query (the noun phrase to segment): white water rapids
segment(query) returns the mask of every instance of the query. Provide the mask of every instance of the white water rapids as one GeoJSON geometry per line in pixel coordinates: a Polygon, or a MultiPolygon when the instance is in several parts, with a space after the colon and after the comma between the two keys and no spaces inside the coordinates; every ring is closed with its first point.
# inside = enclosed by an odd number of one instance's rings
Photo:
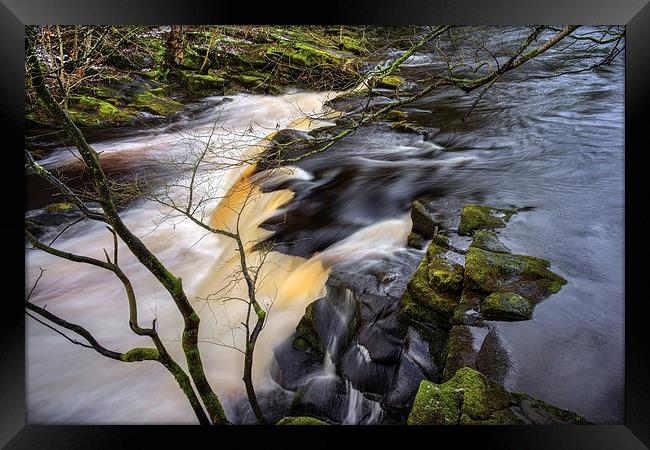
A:
{"type": "MultiPolygon", "coordinates": [[[[327,123],[304,118],[323,111],[323,103],[333,93],[297,93],[277,97],[239,95],[172,130],[158,129],[131,138],[95,143],[93,148],[108,155],[111,151],[135,160],[154,158],[165,164],[193,157],[209,139],[220,155],[207,157],[206,162],[220,167],[219,171],[200,171],[195,196],[208,195],[214,199],[204,204],[197,215],[221,225],[234,226],[227,207],[217,213],[220,198],[240,194],[234,187],[243,183],[245,192],[255,191],[240,218],[239,229],[246,243],[252,243],[271,234],[257,227],[293,197],[289,190],[261,194],[247,182],[247,165],[228,167],[219,164],[257,152],[264,137],[279,128],[309,129],[327,123]],[[210,135],[216,120],[221,125],[210,135]]],[[[27,406],[29,423],[130,423],[196,423],[186,399],[169,373],[156,362],[123,363],[105,358],[91,350],[77,346],[27,316],[27,406]]],[[[201,317],[201,350],[208,377],[228,413],[231,399],[243,394],[243,354],[229,346],[242,347],[242,332],[233,331],[243,319],[246,305],[240,301],[201,300],[227,285],[237,271],[238,256],[233,240],[210,234],[188,220],[164,216],[169,210],[154,201],[138,201],[121,214],[125,222],[175,275],[182,277],[184,287],[201,317]]],[[[307,260],[274,252],[269,254],[262,269],[260,295],[262,303],[273,306],[255,352],[254,379],[258,390],[272,383],[268,374],[274,347],[292,334],[307,305],[324,294],[329,269],[339,263],[390,255],[404,247],[411,225],[409,216],[374,223],[307,260]]],[[[120,351],[153,344],[129,330],[127,300],[121,284],[110,272],[30,250],[26,251],[27,289],[31,287],[39,273],[38,267],[47,270],[32,295],[32,301],[65,319],[84,326],[107,348],[120,351]]],[[[155,317],[160,335],[176,360],[185,364],[179,342],[182,329],[182,321],[168,294],[123,245],[119,246],[119,264],[133,282],[138,300],[140,325],[149,326],[155,317]]],[[[101,223],[84,222],[69,229],[54,246],[66,251],[103,259],[103,249],[112,250],[112,237],[101,223]]],[[[47,167],[57,167],[75,160],[69,151],[60,149],[41,163],[47,167]]],[[[284,170],[273,177],[311,177],[309,173],[299,170],[284,170]]],[[[186,190],[171,188],[169,196],[180,203],[187,200],[186,190]]],[[[347,417],[353,424],[357,410],[351,409],[347,417]]],[[[256,264],[256,253],[248,253],[251,264],[256,264]]],[[[236,298],[238,286],[228,293],[236,298]]]]}

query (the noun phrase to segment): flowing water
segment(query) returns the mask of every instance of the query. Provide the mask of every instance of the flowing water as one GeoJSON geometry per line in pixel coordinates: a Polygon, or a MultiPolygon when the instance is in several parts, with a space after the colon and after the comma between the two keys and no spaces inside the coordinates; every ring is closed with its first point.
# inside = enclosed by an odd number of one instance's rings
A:
{"type": "MultiPolygon", "coordinates": [[[[433,93],[405,110],[414,121],[441,130],[434,140],[395,132],[383,123],[364,128],[322,154],[260,178],[242,158],[262,151],[277,128],[305,130],[328,124],[327,120],[304,120],[305,116],[323,112],[323,102],[335,93],[296,92],[279,97],[247,95],[205,99],[203,110],[177,123],[94,143],[105,159],[131,173],[181,185],[191,178],[191,159],[209,141],[220,153],[206,155],[206,167],[198,171],[196,196],[210,198],[196,212],[213,225],[239,230],[255,263],[260,256],[250,245],[272,235],[290,245],[268,253],[261,275],[260,297],[271,312],[255,354],[255,386],[261,391],[277,392],[278,405],[292,398],[272,380],[273,348],[291,335],[309,303],[325,295],[328,275],[339,268],[362,270],[378,262],[408,253],[417,260],[422,252],[405,247],[411,224],[408,210],[414,198],[424,195],[437,200],[439,216],[453,229],[463,203],[472,202],[531,209],[517,215],[500,235],[512,252],[539,256],[552,261],[552,269],[569,281],[560,292],[537,306],[533,321],[495,324],[514,361],[507,385],[509,389],[526,392],[602,424],[623,422],[624,302],[623,279],[624,61],[595,70],[548,78],[567,63],[551,53],[546,63],[531,61],[494,86],[465,121],[460,120],[478,94],[463,96],[451,89],[433,93]],[[267,192],[258,186],[281,183],[291,188],[267,192]]],[[[27,317],[27,364],[28,420],[33,423],[193,423],[194,416],[170,375],[157,362],[123,364],[76,346],[27,317]]],[[[208,376],[230,415],[241,417],[242,375],[241,333],[237,328],[245,313],[237,271],[238,257],[233,241],[211,234],[149,199],[132,203],[122,212],[125,221],[182,281],[202,319],[201,345],[208,376]],[[225,291],[232,300],[223,304],[212,297],[225,291]]],[[[42,266],[47,271],[34,292],[33,301],[66,318],[87,327],[106,347],[122,351],[151,344],[129,331],[126,300],[120,282],[101,269],[66,262],[35,251],[27,251],[27,282],[30,287],[42,266]]],[[[382,420],[381,408],[338,374],[333,362],[341,348],[341,324],[348,322],[350,298],[343,294],[342,308],[332,312],[327,350],[320,372],[308,374],[325,391],[336,388],[342,393],[341,423],[375,423],[382,420]]],[[[156,317],[161,335],[177,360],[183,361],[179,343],[182,325],[169,297],[121,246],[120,264],[133,281],[139,301],[140,322],[147,325],[156,317]]],[[[102,248],[111,249],[111,236],[101,224],[79,223],[57,240],[58,248],[103,259],[102,248]]],[[[405,62],[404,73],[414,79],[438,66],[432,50],[424,50],[405,62]]],[[[61,148],[40,163],[51,168],[69,164],[75,156],[61,148]]],[[[181,187],[168,190],[168,197],[183,203],[189,194],[181,187]]],[[[359,365],[368,350],[358,346],[359,365]]]]}

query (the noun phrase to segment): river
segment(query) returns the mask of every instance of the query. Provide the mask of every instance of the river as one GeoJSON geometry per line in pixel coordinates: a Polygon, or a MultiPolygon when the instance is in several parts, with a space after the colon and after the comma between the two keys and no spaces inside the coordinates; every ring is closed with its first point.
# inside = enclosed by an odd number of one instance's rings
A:
{"type": "MultiPolygon", "coordinates": [[[[419,124],[441,129],[433,140],[393,131],[385,124],[370,125],[338,143],[328,151],[271,176],[292,188],[261,193],[245,164],[224,163],[262,150],[265,140],[280,128],[308,130],[331,123],[327,119],[310,121],[303,118],[329,111],[322,104],[337,93],[294,91],[282,96],[240,95],[204,98],[200,108],[179,121],[93,142],[94,148],[131,178],[148,175],[160,193],[160,183],[186,182],[191,173],[177,162],[197,153],[208,140],[221,151],[206,162],[219,165],[219,170],[202,170],[199,192],[210,197],[200,210],[213,221],[232,224],[219,206],[237,185],[256,194],[241,218],[241,231],[250,242],[273,235],[258,225],[281,214],[285,220],[275,228],[276,238],[297,244],[269,255],[262,301],[274,304],[256,352],[255,381],[259,389],[274,392],[275,401],[285,409],[292,396],[270,377],[274,347],[290,337],[308,304],[324,295],[328,274],[337,267],[355,265],[360,269],[404,253],[416,261],[423,253],[405,246],[411,226],[409,211],[412,200],[424,194],[439,201],[440,214],[453,229],[462,205],[469,202],[531,209],[519,213],[499,235],[512,252],[548,258],[553,270],[569,281],[561,291],[536,307],[533,321],[495,323],[513,361],[506,387],[572,410],[597,423],[622,423],[624,410],[624,176],[624,61],[620,57],[610,67],[550,78],[569,63],[550,50],[548,59],[528,63],[494,86],[465,121],[460,120],[478,94],[463,96],[453,89],[439,90],[404,109],[419,124]]],[[[75,346],[27,317],[27,406],[29,423],[193,423],[195,419],[184,397],[167,372],[155,362],[126,364],[103,358],[92,351],[75,346]]],[[[241,336],[231,332],[243,315],[242,305],[201,300],[225,285],[236,270],[234,246],[225,238],[211,235],[188,221],[166,215],[163,207],[152,200],[131,202],[122,213],[125,221],[183,282],[202,318],[202,347],[207,374],[231,417],[242,417],[242,356],[229,345],[241,345],[241,336]]],[[[127,302],[119,281],[101,269],[81,266],[28,250],[26,262],[28,287],[37,278],[39,266],[47,270],[34,293],[33,302],[89,329],[108,348],[123,351],[150,343],[129,331],[127,302]]],[[[136,286],[142,325],[156,318],[162,336],[176,358],[182,360],[179,341],[182,325],[170,299],[124,248],[120,248],[120,264],[136,286]]],[[[81,222],[56,241],[61,249],[103,258],[102,248],[111,249],[111,237],[102,224],[81,222]]],[[[405,78],[415,79],[439,66],[433,49],[425,47],[402,66],[405,78]]],[[[49,168],[61,167],[75,160],[69,150],[61,147],[39,163],[49,168]]],[[[346,423],[359,423],[357,392],[348,385],[346,423]]],[[[172,191],[171,198],[183,198],[184,193],[172,191]]],[[[459,247],[468,244],[461,238],[454,238],[459,247]]]]}

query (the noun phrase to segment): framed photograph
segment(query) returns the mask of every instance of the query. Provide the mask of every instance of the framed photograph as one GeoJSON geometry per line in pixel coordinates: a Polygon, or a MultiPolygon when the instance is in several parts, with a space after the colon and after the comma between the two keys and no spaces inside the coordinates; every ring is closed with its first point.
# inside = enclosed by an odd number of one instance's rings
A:
{"type": "Polygon", "coordinates": [[[121,448],[153,444],[185,445],[197,438],[233,441],[234,445],[303,445],[329,447],[360,437],[369,446],[397,445],[417,439],[432,445],[462,443],[491,448],[642,449],[650,445],[647,339],[641,251],[632,238],[643,236],[641,161],[645,144],[641,114],[648,105],[650,7],[642,0],[607,3],[436,2],[272,5],[154,2],[2,2],[4,123],[11,129],[6,147],[7,247],[20,263],[7,263],[7,281],[23,279],[23,292],[8,296],[11,314],[3,327],[2,444],[10,448],[121,448]]]}

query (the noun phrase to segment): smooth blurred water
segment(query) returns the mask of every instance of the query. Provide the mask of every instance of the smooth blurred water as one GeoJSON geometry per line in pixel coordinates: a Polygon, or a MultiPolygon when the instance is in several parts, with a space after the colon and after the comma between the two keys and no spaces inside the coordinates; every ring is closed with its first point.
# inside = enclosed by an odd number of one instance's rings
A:
{"type": "MultiPolygon", "coordinates": [[[[506,76],[491,89],[465,121],[461,120],[479,92],[466,95],[453,88],[442,89],[404,109],[417,123],[441,130],[433,140],[424,141],[421,136],[394,132],[385,124],[374,124],[337,143],[328,152],[297,164],[307,174],[291,183],[295,196],[281,211],[285,220],[275,231],[277,239],[300,243],[288,251],[304,257],[322,251],[331,265],[351,259],[368,265],[373,259],[373,251],[388,254],[402,248],[406,230],[404,219],[414,198],[425,195],[439,200],[439,213],[454,228],[464,202],[533,209],[519,213],[500,234],[504,243],[514,252],[542,257],[552,262],[552,269],[569,281],[560,292],[538,305],[532,321],[497,324],[515,363],[507,388],[526,392],[599,423],[623,423],[624,386],[624,60],[591,71],[548,78],[574,63],[551,49],[542,61],[531,61],[506,76]]],[[[192,419],[181,396],[159,368],[144,362],[135,369],[112,362],[69,344],[31,320],[28,329],[28,405],[30,421],[45,422],[182,422],[192,419]]],[[[129,334],[119,286],[89,283],[98,273],[59,268],[37,294],[40,302],[60,301],[61,311],[83,322],[110,343],[126,344],[117,338],[129,334]]],[[[189,226],[149,230],[149,242],[189,285],[207,274],[206,264],[218,257],[219,245],[209,240],[201,241],[189,226]]],[[[270,98],[254,97],[228,106],[240,140],[249,125],[254,125],[256,139],[302,114],[296,107],[282,106],[270,98]]],[[[138,148],[154,143],[175,154],[186,150],[171,143],[178,138],[160,130],[134,138],[97,143],[105,151],[138,148]]],[[[433,48],[426,48],[407,61],[402,74],[413,81],[441,67],[433,48]]],[[[61,243],[71,249],[97,248],[98,228],[80,228],[61,243]]],[[[144,296],[152,315],[164,316],[160,294],[134,265],[133,276],[145,283],[144,296]]],[[[135,203],[124,213],[135,225],[150,221],[152,205],[135,203]]],[[[185,122],[181,128],[205,128],[215,116],[205,115],[185,122]]],[[[32,280],[39,265],[53,262],[46,257],[28,257],[28,272],[32,280]]],[[[498,36],[507,46],[517,42],[523,32],[514,30],[498,36]]],[[[319,98],[306,92],[301,102],[314,106],[319,98]]],[[[56,152],[47,163],[57,165],[65,155],[56,152]]],[[[349,401],[349,419],[356,417],[356,402],[349,401]]]]}

